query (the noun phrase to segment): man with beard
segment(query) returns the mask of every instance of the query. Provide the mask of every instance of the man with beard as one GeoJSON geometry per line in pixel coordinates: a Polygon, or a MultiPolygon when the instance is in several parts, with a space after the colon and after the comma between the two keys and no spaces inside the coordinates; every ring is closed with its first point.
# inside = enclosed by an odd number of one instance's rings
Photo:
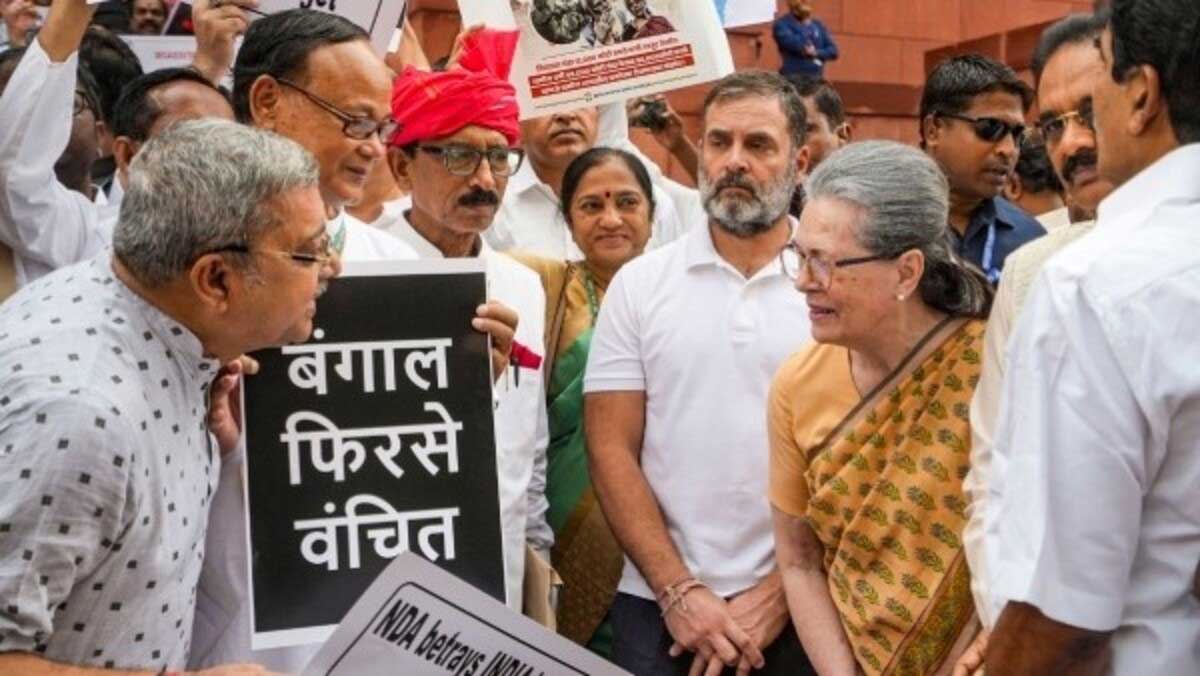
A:
{"type": "MultiPolygon", "coordinates": [[[[1009,258],[996,295],[985,336],[983,373],[975,392],[970,413],[972,438],[970,472],[964,480],[964,488],[970,500],[969,516],[963,539],[971,571],[976,608],[986,633],[994,626],[997,611],[989,606],[987,554],[984,549],[985,510],[994,493],[999,494],[1002,468],[991,452],[1005,375],[1005,350],[1016,322],[1038,272],[1047,260],[1093,229],[1094,220],[1068,224],[1017,250],[1009,258]]],[[[1114,187],[1096,172],[1096,137],[1092,124],[1092,88],[1097,78],[1105,75],[1099,55],[1093,43],[1104,27],[1104,19],[1082,14],[1068,17],[1046,29],[1034,54],[1033,67],[1041,116],[1038,123],[1051,161],[1071,201],[1092,214],[1114,187]]]]}
{"type": "Polygon", "coordinates": [[[787,212],[794,189],[807,168],[804,106],[787,80],[775,74],[749,70],[719,81],[705,100],[699,187],[708,217],[707,227],[695,227],[685,237],[626,264],[611,282],[593,339],[585,384],[585,417],[592,478],[602,509],[626,555],[625,571],[610,616],[614,628],[613,658],[620,666],[636,674],[717,673],[724,667],[765,668],[764,674],[811,674],[811,668],[794,631],[784,631],[789,616],[779,573],[775,567],[770,510],[767,499],[768,440],[764,412],[772,375],[783,360],[809,339],[810,325],[803,299],[795,293],[778,260],[794,224],[787,212]]]}
{"type": "MultiPolygon", "coordinates": [[[[489,244],[501,251],[516,249],[559,260],[580,260],[582,256],[562,215],[559,200],[563,175],[572,161],[597,144],[598,127],[601,114],[595,106],[521,121],[521,135],[526,155],[525,160],[514,175],[500,210],[486,236],[489,244]]],[[[656,206],[650,248],[672,241],[682,235],[684,226],[670,196],[656,185],[654,195],[656,206]]]]}
{"type": "Polygon", "coordinates": [[[928,78],[920,105],[921,146],[942,168],[949,182],[951,194],[949,221],[959,256],[983,269],[992,285],[998,282],[1006,257],[1019,246],[1046,233],[1038,222],[1000,196],[1015,165],[1019,147],[1025,133],[1024,115],[1032,103],[1033,93],[1011,68],[981,55],[973,54],[951,58],[938,65],[928,78]]]}

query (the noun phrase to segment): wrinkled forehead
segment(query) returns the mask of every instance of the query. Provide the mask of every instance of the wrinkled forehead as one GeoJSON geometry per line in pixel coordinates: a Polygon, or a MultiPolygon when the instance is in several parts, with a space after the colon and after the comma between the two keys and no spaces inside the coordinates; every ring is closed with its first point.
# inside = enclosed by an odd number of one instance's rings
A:
{"type": "Polygon", "coordinates": [[[1037,92],[1039,109],[1041,117],[1054,116],[1079,108],[1083,101],[1090,97],[1098,77],[1104,73],[1103,62],[1091,39],[1064,46],[1053,54],[1044,68],[1037,92]]]}

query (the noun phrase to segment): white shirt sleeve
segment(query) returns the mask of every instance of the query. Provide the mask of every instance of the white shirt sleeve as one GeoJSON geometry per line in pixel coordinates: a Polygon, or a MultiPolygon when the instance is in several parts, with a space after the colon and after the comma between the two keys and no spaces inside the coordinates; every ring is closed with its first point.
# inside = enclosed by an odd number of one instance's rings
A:
{"type": "MultiPolygon", "coordinates": [[[[540,405],[537,410],[537,415],[534,444],[534,463],[529,487],[527,491],[528,517],[526,529],[526,538],[531,547],[540,550],[548,550],[554,545],[554,535],[547,518],[549,504],[546,495],[546,484],[548,464],[547,450],[549,437],[546,405],[540,405]]],[[[539,377],[539,401],[545,402],[544,379],[539,377]]],[[[544,361],[543,368],[547,365],[544,361]]]]}
{"type": "Polygon", "coordinates": [[[1126,598],[1141,525],[1144,487],[1148,485],[1148,426],[1118,356],[1130,346],[1114,345],[1113,335],[1092,299],[1071,279],[1050,278],[1043,272],[1020,319],[1010,349],[1000,417],[993,450],[998,464],[1004,460],[1003,494],[988,496],[986,551],[995,609],[1010,601],[1029,603],[1054,620],[1093,631],[1109,631],[1118,627],[1126,598]]]}
{"type": "Polygon", "coordinates": [[[609,391],[645,391],[646,383],[641,346],[641,331],[638,310],[626,285],[640,286],[630,273],[632,264],[627,264],[614,278],[604,299],[593,336],[589,353],[584,386],[585,393],[609,391]]]}
{"type": "Polygon", "coordinates": [[[102,250],[111,240],[111,232],[101,224],[97,205],[81,194],[67,188],[57,181],[53,166],[69,143],[78,59],[77,52],[62,63],[52,63],[37,40],[33,40],[0,98],[0,240],[21,257],[34,260],[53,268],[76,263],[102,250]]]}

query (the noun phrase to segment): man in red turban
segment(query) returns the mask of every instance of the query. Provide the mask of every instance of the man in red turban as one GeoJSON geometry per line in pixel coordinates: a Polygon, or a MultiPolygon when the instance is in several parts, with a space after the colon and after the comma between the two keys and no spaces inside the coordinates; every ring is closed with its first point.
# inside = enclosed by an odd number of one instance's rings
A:
{"type": "Polygon", "coordinates": [[[393,86],[392,113],[400,128],[389,141],[388,162],[397,184],[411,195],[412,207],[386,229],[406,242],[423,258],[480,257],[487,263],[489,298],[515,309],[519,317],[514,344],[511,376],[496,383],[498,402],[495,417],[506,584],[509,604],[515,611],[522,608],[527,543],[545,562],[554,537],[546,519],[545,484],[547,429],[541,353],[546,298],[538,276],[514,260],[487,247],[482,236],[496,216],[510,177],[520,166],[524,155],[516,146],[520,138],[515,90],[507,81],[518,33],[483,30],[466,33],[457,66],[443,72],[425,72],[410,67],[401,73],[393,86]]]}

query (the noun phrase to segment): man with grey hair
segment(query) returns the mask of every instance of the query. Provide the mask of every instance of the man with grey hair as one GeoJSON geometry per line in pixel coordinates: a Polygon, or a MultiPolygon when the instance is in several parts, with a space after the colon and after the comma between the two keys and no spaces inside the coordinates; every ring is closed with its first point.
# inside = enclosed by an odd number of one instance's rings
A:
{"type": "Polygon", "coordinates": [[[609,614],[614,628],[613,660],[636,674],[718,673],[728,665],[744,675],[753,667],[765,674],[813,673],[795,632],[785,630],[789,615],[775,560],[767,486],[768,445],[764,414],[770,381],[777,367],[810,337],[807,311],[777,261],[794,225],[787,212],[793,191],[807,167],[804,106],[790,85],[776,74],[753,71],[734,74],[717,83],[705,101],[700,164],[700,190],[708,217],[707,227],[694,227],[687,236],[627,264],[611,282],[594,336],[585,384],[585,418],[593,482],[600,504],[627,558],[620,590],[609,614]]]}
{"type": "MultiPolygon", "coordinates": [[[[0,673],[53,674],[97,674],[113,668],[154,674],[182,668],[187,659],[209,510],[223,455],[235,448],[240,434],[235,392],[242,369],[239,354],[308,338],[317,299],[336,271],[329,247],[315,161],[305,150],[285,138],[224,121],[184,122],[148,142],[131,166],[129,186],[114,235],[114,250],[55,272],[21,289],[0,311],[0,466],[0,673]]],[[[256,666],[217,667],[210,674],[262,673],[256,666]]]]}

